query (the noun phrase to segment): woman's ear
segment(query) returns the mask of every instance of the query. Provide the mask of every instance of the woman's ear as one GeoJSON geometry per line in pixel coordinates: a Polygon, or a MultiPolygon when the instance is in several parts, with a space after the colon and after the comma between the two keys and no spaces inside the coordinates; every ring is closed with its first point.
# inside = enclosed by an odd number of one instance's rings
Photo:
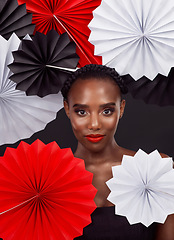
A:
{"type": "Polygon", "coordinates": [[[69,116],[69,106],[67,101],[64,101],[64,108],[67,116],[69,119],[70,114],[69,116]]]}
{"type": "Polygon", "coordinates": [[[122,101],[121,99],[120,108],[120,117],[119,118],[121,119],[124,113],[125,105],[126,105],[126,101],[123,99],[122,101]]]}

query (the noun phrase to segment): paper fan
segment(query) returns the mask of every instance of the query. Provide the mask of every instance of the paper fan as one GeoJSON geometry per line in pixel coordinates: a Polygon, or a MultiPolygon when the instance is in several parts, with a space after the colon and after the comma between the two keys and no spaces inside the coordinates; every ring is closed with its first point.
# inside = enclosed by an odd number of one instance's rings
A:
{"type": "Polygon", "coordinates": [[[14,240],[41,240],[71,240],[75,237],[82,235],[83,228],[91,222],[90,214],[95,210],[96,206],[93,200],[97,190],[92,186],[92,180],[93,174],[85,170],[85,165],[83,160],[74,157],[70,149],[60,149],[55,142],[45,145],[37,139],[31,146],[24,142],[21,142],[17,149],[7,148],[4,156],[0,158],[0,190],[1,194],[0,199],[0,236],[7,240],[13,239],[14,240]]]}
{"type": "Polygon", "coordinates": [[[109,0],[102,0],[101,4],[93,13],[94,17],[88,26],[92,31],[88,41],[95,45],[95,54],[101,56],[102,56],[102,63],[110,67],[114,67],[121,75],[130,74],[136,81],[144,75],[152,81],[159,72],[166,77],[174,63],[174,16],[173,12],[174,8],[174,0],[109,0]]]}
{"type": "Polygon", "coordinates": [[[45,96],[49,94],[54,94],[59,92],[67,78],[69,77],[70,72],[59,69],[51,68],[47,65],[50,65],[59,67],[72,68],[76,68],[79,58],[76,53],[76,46],[74,42],[70,42],[68,35],[66,33],[59,35],[55,30],[51,30],[47,35],[37,32],[34,37],[32,41],[26,39],[22,40],[22,45],[21,49],[13,53],[14,58],[14,62],[8,66],[14,74],[9,78],[17,83],[17,89],[25,91],[27,95],[37,95],[41,97],[45,96]]]}
{"type": "Polygon", "coordinates": [[[10,69],[6,66],[13,61],[12,52],[13,51],[18,49],[20,43],[19,39],[14,33],[7,42],[1,35],[0,38],[0,101],[0,145],[8,143],[13,143],[23,138],[28,138],[36,132],[45,128],[46,124],[56,118],[56,114],[63,106],[62,95],[58,94],[47,96],[42,99],[36,96],[26,96],[25,92],[20,91],[15,89],[16,84],[9,79],[9,77],[11,74],[10,69]]]}
{"type": "Polygon", "coordinates": [[[26,12],[26,5],[24,4],[19,6],[17,0],[1,0],[0,3],[0,36],[1,34],[4,38],[8,39],[14,31],[18,36],[18,37],[22,38],[27,34],[31,34],[32,36],[35,26],[36,25],[31,24],[32,20],[32,14],[26,12]]]}
{"type": "Polygon", "coordinates": [[[134,81],[134,79],[132,79],[130,75],[128,75],[122,76],[129,90],[133,97],[137,99],[141,99],[145,102],[149,104],[154,104],[162,106],[173,105],[174,107],[174,68],[172,67],[167,77],[160,74],[159,73],[153,81],[148,80],[146,77],[143,77],[137,81],[134,81]]]}
{"type": "Polygon", "coordinates": [[[26,7],[29,13],[33,13],[33,18],[32,22],[37,25],[36,26],[35,30],[46,34],[49,31],[53,28],[60,34],[67,32],[70,38],[76,43],[77,47],[77,53],[80,58],[79,65],[82,66],[93,63],[94,64],[101,64],[101,57],[94,56],[94,47],[88,40],[90,32],[88,25],[93,16],[92,17],[92,12],[101,2],[101,0],[57,0],[18,0],[18,4],[26,3],[26,7]]]}
{"type": "Polygon", "coordinates": [[[173,163],[172,158],[162,158],[157,150],[156,150],[149,154],[147,154],[140,149],[134,156],[135,157],[124,155],[121,166],[116,166],[112,167],[113,178],[106,182],[111,191],[108,197],[109,201],[116,205],[115,208],[115,214],[126,216],[130,224],[138,223],[140,222],[146,226],[148,226],[154,222],[164,223],[167,215],[174,213],[174,174],[173,163]]]}

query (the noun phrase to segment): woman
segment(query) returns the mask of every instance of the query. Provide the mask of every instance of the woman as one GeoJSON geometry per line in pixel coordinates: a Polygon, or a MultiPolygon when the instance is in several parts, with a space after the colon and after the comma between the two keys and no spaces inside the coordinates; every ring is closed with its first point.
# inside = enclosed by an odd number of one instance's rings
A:
{"type": "Polygon", "coordinates": [[[108,240],[126,240],[130,239],[137,240],[147,239],[170,240],[174,240],[174,232],[170,225],[173,221],[171,216],[164,225],[152,224],[148,229],[141,224],[130,225],[125,217],[119,216],[114,214],[114,206],[107,199],[109,194],[109,190],[105,183],[108,180],[112,177],[111,167],[116,165],[120,165],[122,160],[123,155],[129,155],[133,156],[136,152],[120,147],[116,142],[114,136],[118,125],[119,119],[123,116],[125,105],[125,101],[122,97],[122,93],[126,93],[127,89],[123,81],[115,70],[101,65],[87,65],[74,73],[70,79],[65,84],[62,90],[65,111],[71,123],[74,134],[78,141],[77,148],[75,152],[75,156],[84,159],[86,168],[89,171],[93,173],[93,184],[98,191],[94,200],[98,208],[94,212],[92,215],[92,223],[84,229],[84,235],[75,239],[108,240]]]}

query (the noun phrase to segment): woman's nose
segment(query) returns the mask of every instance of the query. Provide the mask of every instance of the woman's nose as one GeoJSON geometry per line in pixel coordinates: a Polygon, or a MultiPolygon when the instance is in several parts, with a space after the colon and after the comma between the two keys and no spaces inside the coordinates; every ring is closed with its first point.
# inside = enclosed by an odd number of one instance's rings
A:
{"type": "Polygon", "coordinates": [[[98,114],[91,114],[90,116],[88,128],[91,130],[97,130],[101,128],[101,124],[100,119],[98,114]]]}

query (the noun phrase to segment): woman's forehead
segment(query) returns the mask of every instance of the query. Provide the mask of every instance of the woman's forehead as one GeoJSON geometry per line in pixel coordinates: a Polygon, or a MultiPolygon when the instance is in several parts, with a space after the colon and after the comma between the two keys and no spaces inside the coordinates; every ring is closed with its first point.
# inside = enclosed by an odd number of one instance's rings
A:
{"type": "Polygon", "coordinates": [[[120,100],[121,96],[120,90],[118,86],[114,81],[109,79],[110,78],[102,79],[91,78],[89,79],[78,79],[72,86],[69,92],[68,96],[68,100],[71,101],[71,100],[76,101],[85,102],[92,101],[96,101],[100,99],[100,101],[103,100],[103,102],[108,102],[106,101],[112,102],[110,101],[115,101],[119,98],[120,100]]]}

